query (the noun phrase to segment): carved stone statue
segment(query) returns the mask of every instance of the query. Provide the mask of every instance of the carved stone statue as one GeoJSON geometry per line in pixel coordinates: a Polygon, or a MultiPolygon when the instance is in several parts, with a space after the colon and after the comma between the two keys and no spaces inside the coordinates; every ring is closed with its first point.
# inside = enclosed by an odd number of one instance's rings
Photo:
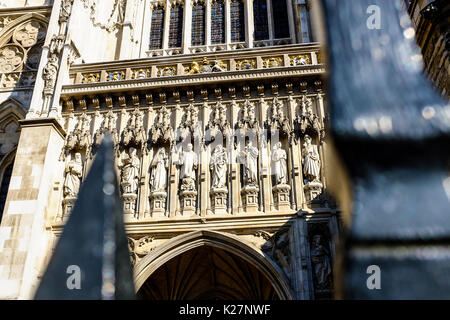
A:
{"type": "Polygon", "coordinates": [[[150,184],[152,192],[163,192],[166,190],[167,182],[167,174],[168,160],[168,156],[164,148],[160,148],[157,152],[153,159],[151,163],[151,177],[150,184]]]}
{"type": "Polygon", "coordinates": [[[198,164],[198,159],[197,154],[192,150],[193,146],[190,142],[187,146],[187,150],[182,153],[179,161],[179,165],[181,165],[180,176],[182,180],[182,187],[181,185],[182,190],[195,190],[195,185],[196,177],[195,170],[198,164]]]}
{"type": "Polygon", "coordinates": [[[254,147],[252,141],[248,140],[245,148],[243,152],[241,152],[241,158],[243,158],[244,168],[244,185],[257,185],[258,178],[257,173],[257,160],[259,155],[258,148],[254,147]]]}
{"type": "Polygon", "coordinates": [[[226,188],[226,175],[227,171],[228,157],[226,152],[222,145],[218,145],[215,149],[211,157],[210,164],[210,168],[212,172],[212,188],[226,188]]]}
{"type": "Polygon", "coordinates": [[[75,159],[70,161],[67,165],[65,170],[66,176],[65,178],[63,191],[65,197],[70,197],[75,198],[79,190],[81,181],[83,166],[80,152],[75,154],[75,159]]]}
{"type": "Polygon", "coordinates": [[[315,279],[320,289],[324,289],[328,287],[330,275],[331,275],[331,271],[330,254],[325,246],[321,243],[322,239],[321,235],[314,235],[312,240],[311,253],[311,259],[313,266],[315,279]]]}
{"type": "Polygon", "coordinates": [[[303,152],[303,171],[306,183],[313,182],[319,182],[320,166],[320,157],[318,151],[317,145],[312,144],[310,136],[306,135],[304,138],[305,140],[303,152]]]}
{"type": "Polygon", "coordinates": [[[137,194],[138,187],[139,183],[140,173],[140,161],[136,154],[136,149],[130,146],[128,154],[124,157],[123,162],[121,177],[121,184],[123,193],[132,194],[137,194]]]}
{"type": "Polygon", "coordinates": [[[277,142],[274,146],[272,150],[272,160],[275,178],[275,183],[276,185],[281,184],[287,184],[287,167],[286,160],[287,158],[286,151],[281,148],[282,146],[281,142],[277,142]]]}

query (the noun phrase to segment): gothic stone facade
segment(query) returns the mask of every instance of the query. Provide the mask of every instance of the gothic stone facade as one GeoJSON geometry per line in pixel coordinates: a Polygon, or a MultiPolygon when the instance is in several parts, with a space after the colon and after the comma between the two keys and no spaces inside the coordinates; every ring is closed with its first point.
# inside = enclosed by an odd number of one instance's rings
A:
{"type": "Polygon", "coordinates": [[[325,124],[327,117],[322,81],[325,69],[319,45],[312,41],[309,12],[315,1],[233,0],[162,0],[120,0],[112,1],[80,0],[0,1],[0,168],[2,213],[0,231],[0,299],[31,299],[72,209],[80,185],[87,174],[105,133],[114,139],[118,181],[123,199],[125,224],[138,294],[149,299],[319,299],[332,297],[332,264],[339,227],[338,209],[327,193],[325,157],[327,153],[325,124]],[[168,288],[166,277],[173,279],[168,288]]]}

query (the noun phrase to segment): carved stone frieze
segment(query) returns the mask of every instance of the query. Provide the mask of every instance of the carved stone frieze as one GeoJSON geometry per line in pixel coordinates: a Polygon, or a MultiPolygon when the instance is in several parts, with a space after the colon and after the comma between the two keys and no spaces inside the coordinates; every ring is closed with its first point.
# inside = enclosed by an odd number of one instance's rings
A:
{"type": "Polygon", "coordinates": [[[92,140],[90,130],[90,118],[84,113],[79,116],[75,129],[68,134],[61,156],[61,160],[65,159],[69,152],[74,151],[79,151],[84,150],[86,155],[90,157],[90,153],[92,145],[92,140]]]}
{"type": "Polygon", "coordinates": [[[143,121],[143,112],[137,107],[129,114],[129,118],[127,124],[122,133],[122,138],[121,142],[123,149],[128,147],[133,146],[137,148],[140,148],[142,152],[148,153],[147,144],[147,136],[144,128],[143,121]]]}
{"type": "Polygon", "coordinates": [[[158,142],[170,143],[171,145],[174,141],[174,135],[171,123],[171,119],[170,110],[164,104],[158,111],[157,116],[153,125],[151,129],[151,140],[154,145],[158,142]]]}

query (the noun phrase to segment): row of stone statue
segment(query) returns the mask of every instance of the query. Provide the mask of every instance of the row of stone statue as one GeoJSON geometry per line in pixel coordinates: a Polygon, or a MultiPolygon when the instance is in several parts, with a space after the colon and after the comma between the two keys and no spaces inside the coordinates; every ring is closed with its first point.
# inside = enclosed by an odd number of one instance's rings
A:
{"type": "MultiPolygon", "coordinates": [[[[141,175],[141,162],[134,147],[130,147],[122,160],[122,166],[120,166],[120,182],[123,194],[137,194],[141,175]]],[[[175,163],[180,169],[181,191],[196,191],[196,170],[198,166],[198,156],[193,150],[192,144],[188,144],[185,150],[181,152],[179,159],[175,163]]],[[[217,145],[211,155],[209,166],[211,173],[211,189],[216,190],[227,189],[227,175],[229,160],[227,150],[221,145],[217,145]]],[[[161,147],[157,151],[150,164],[150,192],[166,192],[169,163],[169,155],[165,148],[161,147]]],[[[252,141],[248,140],[245,147],[238,155],[238,161],[243,164],[244,172],[244,187],[258,187],[258,165],[259,149],[254,146],[252,141]]],[[[310,136],[306,136],[303,151],[303,169],[305,184],[319,181],[320,159],[317,146],[312,144],[310,136]]],[[[83,166],[81,154],[76,152],[75,158],[68,163],[65,170],[64,197],[74,198],[78,192],[83,172],[83,166]]],[[[280,141],[272,147],[271,159],[275,185],[288,185],[287,155],[280,141]]]]}

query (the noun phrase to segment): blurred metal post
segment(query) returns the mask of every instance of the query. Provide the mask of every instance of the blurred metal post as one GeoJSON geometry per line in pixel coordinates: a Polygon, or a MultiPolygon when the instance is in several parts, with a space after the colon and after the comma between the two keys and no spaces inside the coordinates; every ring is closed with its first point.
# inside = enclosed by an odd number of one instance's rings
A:
{"type": "Polygon", "coordinates": [[[414,42],[414,29],[410,26],[409,16],[402,10],[400,0],[322,0],[329,58],[329,99],[331,106],[331,130],[333,142],[330,172],[336,174],[328,179],[343,208],[347,229],[343,248],[337,265],[336,284],[339,298],[365,299],[450,299],[450,179],[448,174],[450,154],[450,107],[434,90],[423,74],[421,56],[414,42]]]}
{"type": "Polygon", "coordinates": [[[113,143],[110,136],[105,137],[87,177],[81,186],[77,201],[62,233],[34,299],[81,299],[85,300],[135,299],[135,294],[132,270],[124,228],[122,207],[115,170],[113,143]]]}

